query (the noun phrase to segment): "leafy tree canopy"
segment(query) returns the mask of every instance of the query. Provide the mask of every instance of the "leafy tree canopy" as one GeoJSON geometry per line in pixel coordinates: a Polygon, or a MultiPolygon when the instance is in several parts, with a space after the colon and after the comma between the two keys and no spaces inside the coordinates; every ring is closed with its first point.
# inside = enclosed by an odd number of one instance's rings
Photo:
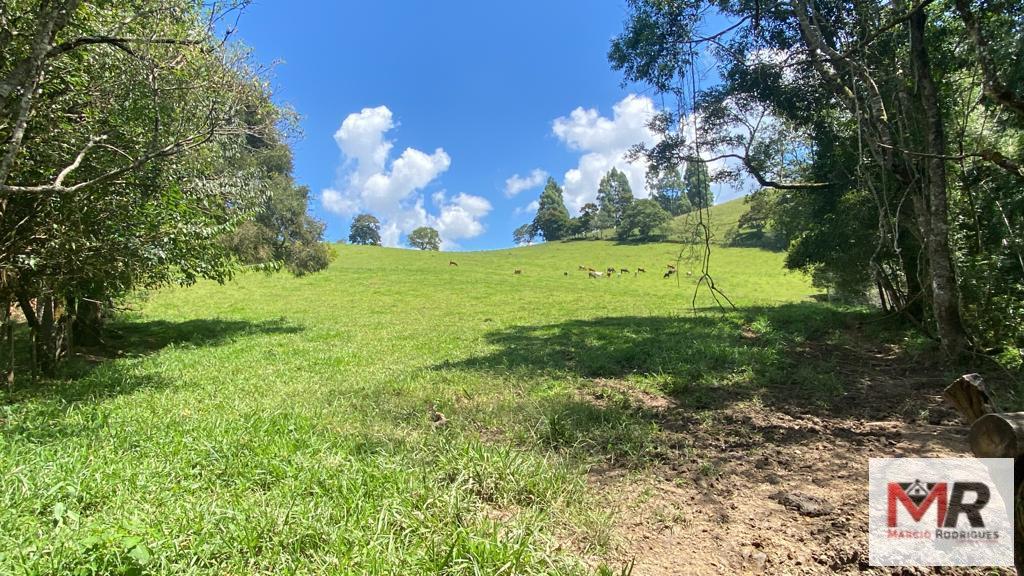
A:
{"type": "Polygon", "coordinates": [[[693,208],[689,198],[679,170],[673,167],[660,174],[654,174],[652,198],[665,210],[675,217],[688,212],[693,208]]]}
{"type": "Polygon", "coordinates": [[[415,229],[409,234],[408,239],[409,245],[420,250],[435,251],[439,251],[441,246],[441,240],[438,231],[432,227],[422,226],[415,229]]]}
{"type": "Polygon", "coordinates": [[[291,152],[289,147],[276,141],[252,143],[251,165],[266,174],[266,195],[251,220],[244,221],[233,231],[225,235],[224,242],[243,264],[271,269],[282,266],[295,275],[301,275],[325,269],[330,261],[329,249],[323,242],[324,225],[308,213],[309,191],[307,187],[295,185],[291,175],[291,152]]]}
{"type": "Polygon", "coordinates": [[[380,227],[380,221],[375,217],[369,214],[359,214],[353,220],[350,227],[349,241],[353,244],[381,246],[380,227]]]}
{"type": "Polygon", "coordinates": [[[623,239],[636,238],[643,240],[649,240],[654,232],[671,219],[671,214],[665,210],[654,199],[641,199],[633,202],[626,209],[617,230],[619,237],[623,239]]]}
{"type": "Polygon", "coordinates": [[[537,234],[535,229],[533,223],[527,223],[516,228],[513,233],[513,240],[516,245],[525,245],[533,242],[537,234]]]}
{"type": "Polygon", "coordinates": [[[1024,67],[1018,53],[1024,40],[1023,1],[886,2],[881,0],[762,2],[743,0],[627,0],[630,16],[609,50],[610,63],[630,81],[642,82],[677,99],[675,110],[661,113],[651,125],[660,136],[653,146],[638,146],[633,152],[658,170],[686,162],[686,193],[696,208],[710,204],[706,172],[696,165],[710,155],[728,162],[727,169],[712,175],[717,180],[746,177],[773,191],[758,207],[758,219],[788,246],[787,265],[812,272],[817,282],[834,293],[865,295],[870,287],[881,306],[907,318],[938,339],[945,352],[955,357],[966,347],[1024,346],[1024,266],[1020,238],[1024,238],[1024,145],[1024,67]],[[701,87],[698,69],[708,55],[718,60],[721,84],[701,87]]]}
{"type": "Polygon", "coordinates": [[[251,60],[249,51],[226,38],[214,28],[229,4],[168,0],[113,2],[94,0],[4,2],[0,19],[0,221],[15,223],[0,238],[0,299],[6,307],[18,302],[33,332],[40,367],[48,372],[69,347],[68,333],[84,323],[99,321],[98,303],[109,302],[139,288],[230,277],[239,260],[223,237],[285,195],[286,184],[274,180],[276,171],[251,160],[289,121],[289,113],[274,106],[263,68],[251,60]]]}

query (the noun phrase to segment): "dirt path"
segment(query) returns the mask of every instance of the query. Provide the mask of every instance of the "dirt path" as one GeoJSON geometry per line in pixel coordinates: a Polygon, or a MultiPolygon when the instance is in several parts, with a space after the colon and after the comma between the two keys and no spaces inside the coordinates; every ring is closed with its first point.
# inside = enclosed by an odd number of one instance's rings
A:
{"type": "MultiPolygon", "coordinates": [[[[941,403],[939,377],[885,361],[892,350],[842,350],[843,364],[836,367],[849,391],[840,406],[826,411],[798,410],[799,402],[782,407],[743,402],[700,416],[679,408],[669,399],[632,390],[628,394],[663,430],[662,443],[675,451],[651,470],[595,469],[589,480],[616,518],[613,553],[602,559],[616,566],[634,562],[633,575],[792,574],[1012,574],[1013,570],[946,568],[874,568],[868,565],[867,534],[867,478],[869,457],[967,457],[966,430],[941,403]],[[893,417],[893,406],[908,416],[893,417]]],[[[592,403],[601,404],[608,388],[619,394],[627,388],[615,381],[595,381],[594,388],[586,393],[592,403]]],[[[820,354],[827,351],[816,349],[804,353],[820,354]]]]}

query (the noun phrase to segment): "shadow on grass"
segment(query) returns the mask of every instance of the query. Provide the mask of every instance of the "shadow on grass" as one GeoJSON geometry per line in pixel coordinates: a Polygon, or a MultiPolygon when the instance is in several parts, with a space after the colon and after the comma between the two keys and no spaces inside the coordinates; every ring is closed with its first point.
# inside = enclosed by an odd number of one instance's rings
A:
{"type": "Polygon", "coordinates": [[[741,231],[736,231],[726,239],[725,245],[730,247],[751,248],[758,248],[770,251],[777,252],[785,251],[787,246],[785,240],[769,232],[757,230],[745,230],[741,231]]]}
{"type": "Polygon", "coordinates": [[[178,322],[172,322],[164,320],[136,321],[116,321],[105,329],[105,349],[116,352],[117,355],[138,355],[151,353],[170,346],[196,347],[213,346],[242,337],[272,334],[294,334],[302,331],[302,327],[288,323],[284,318],[256,322],[237,320],[211,319],[195,319],[178,322]]]}
{"type": "Polygon", "coordinates": [[[813,302],[769,307],[750,307],[727,313],[708,313],[677,317],[612,317],[568,321],[549,325],[515,326],[491,332],[486,339],[497,348],[492,353],[442,365],[437,368],[481,371],[525,381],[567,380],[574,384],[571,392],[543,395],[539,403],[543,424],[532,433],[544,446],[582,450],[617,462],[678,461],[697,445],[738,448],[801,442],[818,431],[776,425],[779,418],[834,419],[836,436],[856,437],[860,426],[841,424],[858,420],[904,420],[922,409],[922,394],[933,394],[947,383],[939,368],[906,374],[923,363],[908,350],[889,344],[906,338],[907,331],[865,310],[841,309],[813,302]]]}
{"type": "Polygon", "coordinates": [[[840,400],[828,358],[816,358],[814,346],[849,328],[874,318],[869,312],[833,308],[810,303],[768,307],[754,307],[721,314],[715,309],[693,316],[667,317],[610,317],[569,321],[550,325],[516,326],[488,333],[487,340],[498,349],[489,354],[447,364],[443,368],[520,374],[524,376],[577,377],[588,379],[623,379],[637,376],[652,379],[659,389],[685,406],[696,409],[712,409],[757,395],[762,402],[803,411],[829,411],[840,400]]]}
{"type": "Polygon", "coordinates": [[[293,334],[301,331],[302,327],[288,323],[284,318],[259,322],[217,319],[196,319],[178,322],[162,320],[137,321],[115,320],[105,327],[102,346],[78,349],[59,368],[58,374],[53,379],[43,379],[33,382],[28,367],[29,352],[27,331],[18,340],[22,343],[15,385],[0,400],[0,404],[15,404],[34,399],[47,398],[66,403],[96,400],[129,393],[139,389],[158,387],[166,385],[160,377],[135,369],[130,359],[152,354],[169,347],[193,348],[215,346],[246,337],[271,334],[293,334]],[[114,362],[118,357],[125,361],[114,362]]]}

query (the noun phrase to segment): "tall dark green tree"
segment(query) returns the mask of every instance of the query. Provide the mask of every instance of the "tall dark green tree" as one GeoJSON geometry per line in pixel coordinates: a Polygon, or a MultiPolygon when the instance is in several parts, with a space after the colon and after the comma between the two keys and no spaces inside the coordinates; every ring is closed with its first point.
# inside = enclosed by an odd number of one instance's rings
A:
{"type": "Polygon", "coordinates": [[[652,187],[652,197],[662,208],[673,216],[677,216],[689,212],[692,208],[683,179],[678,169],[672,167],[660,174],[655,175],[652,187]]]}
{"type": "Polygon", "coordinates": [[[570,217],[564,202],[563,191],[554,179],[549,177],[547,182],[540,196],[538,210],[533,221],[533,228],[547,241],[558,240],[566,237],[570,230],[570,217]]]}
{"type": "Polygon", "coordinates": [[[359,214],[353,220],[350,227],[349,241],[353,244],[378,246],[381,245],[380,228],[380,221],[372,215],[368,214],[359,214]]]}
{"type": "Polygon", "coordinates": [[[331,260],[328,248],[323,242],[324,224],[308,214],[309,192],[308,187],[296,185],[292,177],[292,161],[290,149],[280,141],[279,134],[272,134],[270,138],[250,139],[251,157],[245,162],[253,169],[265,174],[267,192],[251,220],[244,221],[233,231],[224,235],[224,243],[239,259],[243,264],[271,268],[283,267],[295,275],[303,275],[325,269],[331,260]]]}
{"type": "Polygon", "coordinates": [[[600,181],[597,194],[597,203],[601,211],[609,215],[612,222],[617,225],[621,222],[622,216],[627,207],[633,202],[634,198],[628,179],[625,174],[613,167],[600,181]]]}
{"type": "Polygon", "coordinates": [[[579,217],[577,217],[579,233],[585,237],[598,229],[598,221],[599,207],[594,203],[586,203],[581,208],[579,217]]]}

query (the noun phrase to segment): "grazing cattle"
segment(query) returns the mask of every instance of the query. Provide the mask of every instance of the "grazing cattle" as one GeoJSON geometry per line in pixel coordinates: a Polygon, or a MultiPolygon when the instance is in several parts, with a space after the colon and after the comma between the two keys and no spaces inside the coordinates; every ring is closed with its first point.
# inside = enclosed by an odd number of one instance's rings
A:
{"type": "Polygon", "coordinates": [[[627,274],[630,272],[629,269],[625,268],[621,268],[619,271],[620,274],[627,274]]]}
{"type": "Polygon", "coordinates": [[[674,271],[676,270],[676,266],[672,264],[667,264],[667,268],[670,270],[674,271]]]}
{"type": "Polygon", "coordinates": [[[514,269],[514,275],[520,275],[522,274],[522,270],[517,268],[518,269],[514,269]]]}
{"type": "Polygon", "coordinates": [[[636,274],[642,273],[646,273],[646,271],[644,268],[640,267],[639,266],[636,270],[636,274]]]}
{"type": "Polygon", "coordinates": [[[596,270],[592,268],[588,267],[587,270],[589,272],[595,272],[596,270]]]}
{"type": "Polygon", "coordinates": [[[613,275],[616,271],[617,270],[613,267],[610,267],[606,269],[606,271],[608,275],[613,275]]]}
{"type": "Polygon", "coordinates": [[[450,260],[448,264],[450,266],[458,266],[458,263],[453,260],[450,260]]]}
{"type": "Polygon", "coordinates": [[[590,270],[587,275],[591,278],[599,278],[603,276],[603,273],[598,271],[590,270]]]}
{"type": "Polygon", "coordinates": [[[578,270],[581,271],[587,271],[588,269],[588,268],[582,265],[578,265],[578,270]]]}
{"type": "Polygon", "coordinates": [[[568,276],[570,272],[566,271],[564,272],[563,273],[564,276],[568,276]]]}
{"type": "Polygon", "coordinates": [[[674,270],[676,269],[669,269],[664,273],[663,278],[666,279],[670,278],[676,271],[674,270]]]}

